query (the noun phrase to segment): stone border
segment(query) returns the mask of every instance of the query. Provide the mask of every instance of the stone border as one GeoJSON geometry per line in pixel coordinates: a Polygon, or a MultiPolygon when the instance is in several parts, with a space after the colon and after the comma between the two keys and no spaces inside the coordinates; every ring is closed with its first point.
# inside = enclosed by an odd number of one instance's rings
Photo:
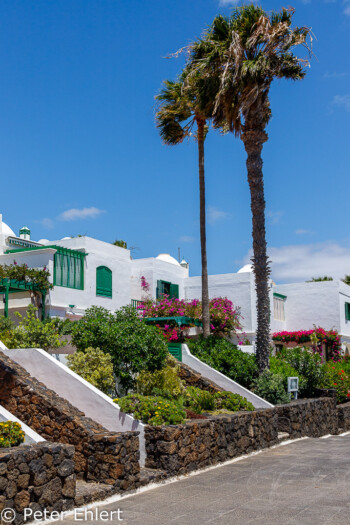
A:
{"type": "Polygon", "coordinates": [[[124,490],[137,487],[139,483],[140,472],[139,459],[139,445],[138,432],[129,431],[120,433],[107,431],[104,427],[87,417],[67,401],[59,396],[32,377],[19,365],[0,352],[0,403],[10,412],[34,430],[47,441],[71,444],[75,446],[75,471],[78,476],[93,481],[106,483],[115,486],[116,490],[124,490]]]}
{"type": "Polygon", "coordinates": [[[341,404],[337,406],[338,422],[338,432],[340,433],[350,431],[350,402],[346,402],[348,403],[341,404]]]}
{"type": "Polygon", "coordinates": [[[314,438],[329,434],[338,434],[338,416],[335,398],[324,397],[316,399],[297,400],[285,405],[278,405],[273,409],[276,413],[278,417],[278,428],[279,432],[284,432],[288,433],[291,439],[295,439],[306,436],[314,438]]]}
{"type": "Polygon", "coordinates": [[[206,420],[195,420],[182,425],[174,425],[153,427],[149,426],[145,427],[146,450],[147,454],[146,467],[154,469],[162,469],[170,476],[183,474],[228,460],[251,452],[269,447],[277,443],[279,433],[287,433],[292,440],[303,436],[316,437],[329,434],[338,434],[338,418],[343,418],[342,428],[350,429],[350,403],[337,408],[335,398],[325,398],[300,400],[272,408],[212,417],[206,420]]]}
{"type": "Polygon", "coordinates": [[[228,460],[250,452],[272,446],[278,442],[277,413],[272,409],[249,412],[240,412],[230,415],[222,415],[213,417],[207,420],[197,420],[181,425],[162,426],[155,427],[147,426],[145,430],[146,450],[147,454],[146,467],[156,469],[162,469],[170,476],[183,474],[228,460]]]}
{"type": "Polygon", "coordinates": [[[23,524],[24,518],[24,509],[42,512],[46,509],[50,513],[55,510],[60,512],[73,508],[76,491],[76,476],[74,472],[74,446],[46,442],[33,445],[16,447],[9,449],[0,449],[0,512],[4,509],[13,509],[16,514],[14,521],[15,525],[23,524]]]}

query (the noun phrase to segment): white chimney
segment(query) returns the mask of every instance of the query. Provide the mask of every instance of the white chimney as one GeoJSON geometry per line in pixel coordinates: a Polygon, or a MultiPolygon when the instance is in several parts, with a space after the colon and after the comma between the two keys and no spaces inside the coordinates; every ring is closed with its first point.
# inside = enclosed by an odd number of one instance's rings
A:
{"type": "Polygon", "coordinates": [[[31,232],[29,228],[25,226],[20,229],[19,234],[20,238],[26,240],[30,240],[31,232]]]}

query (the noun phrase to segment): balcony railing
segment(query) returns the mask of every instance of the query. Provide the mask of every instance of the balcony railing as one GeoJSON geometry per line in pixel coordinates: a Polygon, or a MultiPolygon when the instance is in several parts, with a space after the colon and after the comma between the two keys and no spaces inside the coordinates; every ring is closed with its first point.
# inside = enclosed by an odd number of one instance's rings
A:
{"type": "Polygon", "coordinates": [[[131,302],[131,306],[136,309],[142,304],[142,301],[138,300],[136,300],[132,299],[131,302]]]}

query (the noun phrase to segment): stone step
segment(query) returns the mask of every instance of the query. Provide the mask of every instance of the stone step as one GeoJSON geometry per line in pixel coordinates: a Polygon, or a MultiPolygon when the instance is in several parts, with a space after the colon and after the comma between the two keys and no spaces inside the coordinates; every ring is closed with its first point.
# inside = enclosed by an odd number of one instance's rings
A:
{"type": "Polygon", "coordinates": [[[285,432],[279,432],[278,435],[278,441],[281,442],[289,439],[290,435],[289,433],[285,432]]]}
{"type": "Polygon", "coordinates": [[[105,499],[114,493],[113,486],[105,484],[99,483],[88,482],[81,480],[77,480],[76,487],[75,505],[79,507],[95,501],[103,500],[105,499]]]}
{"type": "Polygon", "coordinates": [[[166,479],[168,474],[164,471],[159,469],[141,468],[140,474],[140,478],[141,486],[144,486],[150,483],[156,483],[166,479]]]}

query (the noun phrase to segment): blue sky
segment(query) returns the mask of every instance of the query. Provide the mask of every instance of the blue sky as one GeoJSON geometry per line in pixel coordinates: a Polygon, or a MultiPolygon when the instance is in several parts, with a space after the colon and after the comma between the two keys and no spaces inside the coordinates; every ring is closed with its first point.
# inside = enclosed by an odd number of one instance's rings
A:
{"type": "MultiPolygon", "coordinates": [[[[133,248],[133,257],[150,257],[166,251],[177,257],[178,247],[189,263],[192,276],[200,273],[198,180],[196,145],[192,141],[172,148],[162,145],[154,124],[154,98],[164,78],[175,78],[182,65],[182,59],[164,58],[200,35],[217,13],[228,14],[236,2],[208,0],[56,0],[0,0],[1,15],[0,20],[0,127],[2,190],[1,212],[4,220],[16,231],[25,224],[31,228],[33,239],[55,239],[70,235],[85,234],[108,241],[123,239],[133,248]]],[[[313,60],[305,80],[297,83],[276,81],[271,90],[272,119],[268,127],[269,139],[263,150],[267,214],[267,236],[270,256],[273,262],[273,277],[277,282],[303,280],[321,274],[340,276],[350,272],[350,236],[349,232],[350,160],[349,135],[350,113],[350,0],[294,0],[295,24],[311,26],[315,35],[313,60]]],[[[210,273],[234,272],[248,260],[251,246],[251,213],[243,146],[240,140],[210,132],[206,144],[206,167],[208,218],[208,260],[210,273]]],[[[280,8],[284,3],[271,0],[260,2],[265,9],[280,8]]]]}

